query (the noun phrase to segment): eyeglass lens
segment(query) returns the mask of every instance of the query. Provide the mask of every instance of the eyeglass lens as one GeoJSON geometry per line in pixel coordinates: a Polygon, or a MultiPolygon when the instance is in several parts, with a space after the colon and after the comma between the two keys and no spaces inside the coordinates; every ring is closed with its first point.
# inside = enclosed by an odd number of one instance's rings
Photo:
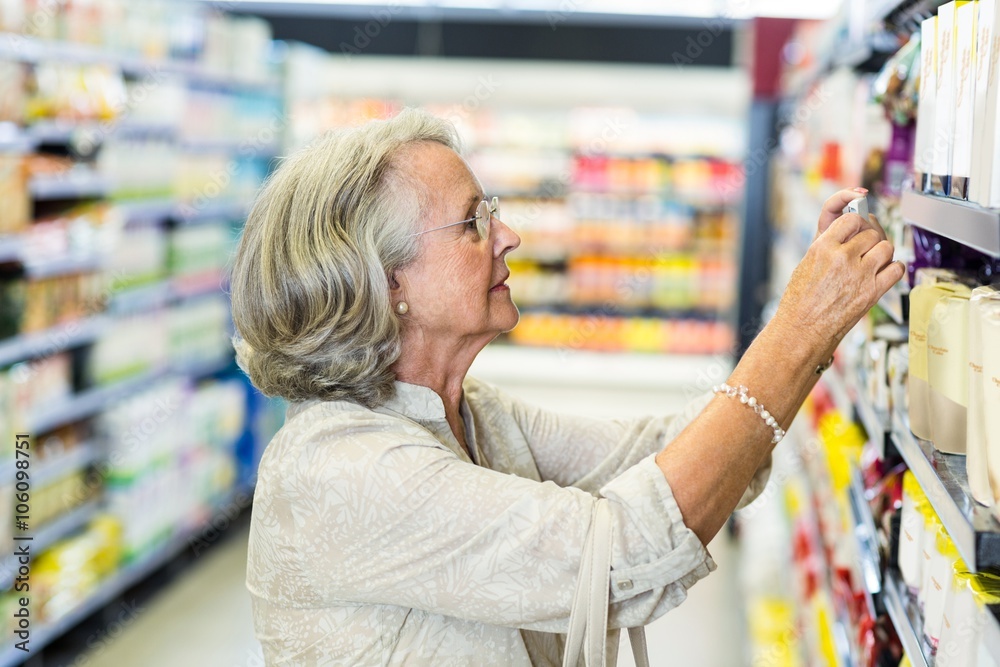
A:
{"type": "Polygon", "coordinates": [[[476,220],[477,218],[477,229],[481,238],[485,241],[489,236],[491,219],[493,215],[498,215],[498,198],[493,196],[492,201],[482,200],[477,209],[476,220]]]}

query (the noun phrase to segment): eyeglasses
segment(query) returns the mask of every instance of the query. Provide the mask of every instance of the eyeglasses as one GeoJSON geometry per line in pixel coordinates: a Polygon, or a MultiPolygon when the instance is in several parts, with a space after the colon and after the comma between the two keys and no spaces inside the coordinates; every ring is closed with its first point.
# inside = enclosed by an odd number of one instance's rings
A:
{"type": "Polygon", "coordinates": [[[437,227],[412,234],[410,236],[416,236],[446,228],[469,223],[475,221],[478,234],[482,240],[488,239],[490,231],[490,223],[493,216],[498,216],[498,197],[494,197],[488,202],[485,198],[480,202],[477,208],[475,217],[437,227]]]}

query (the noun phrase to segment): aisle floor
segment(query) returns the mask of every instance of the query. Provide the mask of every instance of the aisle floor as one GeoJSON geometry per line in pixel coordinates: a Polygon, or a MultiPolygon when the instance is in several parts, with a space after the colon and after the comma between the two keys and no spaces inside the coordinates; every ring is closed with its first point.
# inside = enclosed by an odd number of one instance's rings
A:
{"type": "MultiPolygon", "coordinates": [[[[145,667],[263,667],[260,649],[253,636],[250,603],[244,585],[247,538],[245,521],[236,530],[241,531],[200,559],[186,575],[147,604],[120,637],[77,661],[92,667],[140,666],[145,667]]],[[[742,664],[743,628],[737,584],[736,547],[723,530],[709,547],[720,569],[691,589],[688,601],[647,627],[651,662],[653,666],[714,667],[736,667],[742,664]]],[[[595,416],[624,417],[675,409],[682,402],[678,395],[615,391],[611,393],[582,389],[560,389],[508,386],[511,392],[555,410],[595,416]]],[[[633,664],[624,650],[619,664],[633,664]]]]}

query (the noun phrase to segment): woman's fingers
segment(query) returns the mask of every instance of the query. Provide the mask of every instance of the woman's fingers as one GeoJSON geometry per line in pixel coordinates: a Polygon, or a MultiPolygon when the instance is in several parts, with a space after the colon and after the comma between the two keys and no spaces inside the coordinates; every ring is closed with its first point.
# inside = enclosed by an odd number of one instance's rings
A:
{"type": "Polygon", "coordinates": [[[826,200],[823,206],[819,219],[818,231],[820,235],[825,232],[837,219],[843,215],[843,209],[852,201],[867,194],[867,190],[863,188],[857,188],[853,189],[845,189],[839,191],[826,200]]]}
{"type": "Polygon", "coordinates": [[[865,262],[877,272],[883,270],[892,260],[894,249],[892,243],[887,240],[880,240],[873,247],[864,254],[863,258],[865,262]]]}
{"type": "Polygon", "coordinates": [[[894,285],[902,279],[905,274],[905,265],[899,261],[895,261],[890,263],[879,271],[876,275],[876,286],[879,298],[889,290],[894,285]]]}
{"type": "Polygon", "coordinates": [[[878,232],[883,240],[887,240],[887,235],[884,229],[881,225],[878,219],[874,214],[870,214],[869,217],[870,226],[878,232]]]}
{"type": "Polygon", "coordinates": [[[842,244],[850,239],[867,226],[865,221],[859,216],[855,214],[844,214],[833,221],[822,235],[824,237],[830,238],[838,244],[842,244]]]}
{"type": "Polygon", "coordinates": [[[862,257],[874,249],[878,244],[883,242],[878,232],[870,228],[865,228],[852,237],[844,244],[849,254],[853,257],[862,257]]]}

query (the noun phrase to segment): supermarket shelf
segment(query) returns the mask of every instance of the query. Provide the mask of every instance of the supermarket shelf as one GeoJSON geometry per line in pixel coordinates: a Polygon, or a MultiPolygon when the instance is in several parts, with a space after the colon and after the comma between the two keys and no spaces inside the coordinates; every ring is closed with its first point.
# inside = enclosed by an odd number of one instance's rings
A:
{"type": "Polygon", "coordinates": [[[911,432],[903,415],[895,414],[893,422],[892,439],[900,454],[924,491],[966,563],[977,571],[987,569],[1000,570],[1000,525],[987,508],[977,504],[971,495],[965,470],[966,460],[964,456],[943,454],[936,451],[931,443],[917,438],[911,432]]]}
{"type": "Polygon", "coordinates": [[[20,236],[14,235],[2,235],[0,238],[0,263],[18,261],[22,253],[22,248],[23,242],[20,236]]]}
{"type": "Polygon", "coordinates": [[[877,530],[865,493],[860,471],[852,466],[850,483],[848,491],[855,536],[858,544],[867,603],[872,617],[876,617],[874,597],[882,592],[881,562],[878,549],[877,530]]]}
{"type": "Polygon", "coordinates": [[[153,370],[113,384],[84,391],[37,410],[28,417],[28,430],[34,434],[46,432],[64,424],[92,416],[110,403],[129,397],[159,379],[170,376],[182,376],[205,377],[226,369],[232,362],[232,354],[227,354],[220,358],[209,360],[199,360],[178,362],[169,367],[153,370]]]}
{"type": "Polygon", "coordinates": [[[895,628],[906,653],[915,667],[931,667],[934,663],[930,649],[923,637],[922,617],[915,605],[910,603],[909,596],[905,586],[895,570],[890,569],[886,572],[884,589],[885,593],[883,597],[886,609],[895,628]]]}
{"type": "Polygon", "coordinates": [[[102,198],[107,195],[109,188],[109,182],[102,176],[94,172],[87,170],[85,171],[71,171],[67,174],[58,176],[36,176],[30,181],[29,186],[30,193],[36,201],[41,201],[75,199],[102,198]]]}
{"type": "Polygon", "coordinates": [[[0,367],[39,356],[47,355],[91,342],[107,330],[111,320],[103,316],[96,316],[91,318],[53,327],[44,331],[15,337],[0,341],[0,367]]]}
{"type": "Polygon", "coordinates": [[[903,192],[901,204],[902,215],[907,222],[919,227],[956,241],[994,257],[1000,257],[1000,211],[982,208],[974,204],[944,197],[921,194],[913,191],[903,192]]]}
{"type": "Polygon", "coordinates": [[[229,201],[212,201],[199,206],[188,204],[182,204],[177,207],[174,217],[183,224],[193,224],[213,220],[239,220],[245,218],[248,212],[248,207],[245,203],[229,201]]]}
{"type": "Polygon", "coordinates": [[[825,371],[822,376],[822,381],[828,390],[836,408],[843,414],[849,418],[853,417],[854,411],[854,403],[851,397],[845,380],[836,364],[825,371]]]}
{"type": "Polygon", "coordinates": [[[258,146],[253,145],[252,141],[245,139],[211,141],[205,140],[188,140],[180,142],[178,146],[179,150],[186,153],[201,154],[211,154],[226,153],[238,158],[272,158],[281,154],[281,147],[278,143],[258,146]]]}
{"type": "Polygon", "coordinates": [[[222,72],[213,72],[196,63],[171,60],[151,60],[111,51],[90,45],[34,38],[11,33],[0,33],[0,59],[31,63],[54,61],[79,64],[108,64],[121,67],[123,71],[134,77],[151,76],[155,74],[175,74],[183,76],[191,83],[207,86],[245,91],[255,91],[272,95],[279,95],[282,87],[275,81],[258,81],[237,79],[222,72]]]}
{"type": "Polygon", "coordinates": [[[167,370],[161,369],[142,374],[128,380],[122,381],[109,386],[92,389],[76,394],[37,410],[28,417],[28,430],[34,434],[46,432],[64,424],[91,416],[110,403],[127,397],[147,386],[153,381],[166,375],[167,370]]]}
{"type": "Polygon", "coordinates": [[[72,448],[69,452],[40,464],[37,470],[32,473],[32,483],[39,486],[58,479],[92,464],[99,458],[99,450],[96,444],[92,442],[85,442],[72,448]]]}
{"type": "Polygon", "coordinates": [[[902,325],[906,325],[909,316],[908,307],[908,293],[904,292],[899,282],[880,298],[878,304],[889,316],[896,324],[902,325]]]}
{"type": "Polygon", "coordinates": [[[524,383],[553,386],[594,387],[632,389],[709,391],[714,384],[724,381],[732,369],[732,361],[729,355],[678,355],[630,353],[606,353],[578,350],[531,348],[520,346],[490,345],[479,354],[470,371],[472,375],[488,381],[524,383]]]}
{"type": "Polygon", "coordinates": [[[126,200],[115,202],[115,207],[124,217],[127,224],[142,222],[161,222],[175,216],[177,211],[175,200],[168,198],[154,198],[150,199],[126,200]]]}
{"type": "Polygon", "coordinates": [[[116,313],[143,311],[160,307],[169,302],[173,294],[172,282],[168,279],[153,283],[124,289],[115,292],[108,306],[110,311],[116,313]]]}
{"type": "MultiPolygon", "coordinates": [[[[99,455],[97,445],[92,442],[88,441],[75,446],[68,452],[55,457],[50,460],[47,459],[39,463],[32,462],[32,466],[29,470],[30,479],[33,487],[40,487],[50,482],[89,465],[96,461],[99,455]]],[[[0,483],[13,483],[16,478],[17,469],[15,465],[16,459],[10,459],[0,471],[0,483]]]]}
{"type": "MultiPolygon", "coordinates": [[[[21,543],[28,545],[32,558],[36,557],[46,548],[80,528],[90,521],[99,509],[100,500],[91,500],[66,512],[45,524],[37,531],[32,530],[26,531],[24,535],[31,535],[33,540],[13,542],[15,545],[21,543]]],[[[18,563],[15,555],[7,555],[0,564],[0,590],[4,590],[12,586],[18,563]]]]}
{"type": "MultiPolygon", "coordinates": [[[[31,649],[36,654],[46,646],[137,583],[144,579],[176,557],[189,547],[191,539],[203,529],[204,525],[179,531],[156,550],[120,569],[99,583],[95,589],[81,604],[51,623],[32,627],[31,649]]],[[[22,663],[25,654],[9,644],[0,652],[0,667],[13,667],[22,663]]],[[[239,488],[214,505],[218,508],[230,506],[242,494],[253,494],[253,487],[239,488]]]]}
{"type": "Polygon", "coordinates": [[[862,425],[871,441],[880,447],[879,451],[884,457],[885,447],[888,442],[891,431],[891,418],[886,412],[876,408],[869,399],[867,392],[863,389],[867,384],[863,371],[858,368],[855,372],[857,377],[847,384],[852,395],[857,418],[862,425]]]}
{"type": "Polygon", "coordinates": [[[22,258],[26,272],[32,278],[38,279],[77,273],[94,272],[102,269],[104,258],[95,254],[88,255],[71,255],[54,258],[43,258],[39,261],[32,261],[38,258],[22,258]]]}

